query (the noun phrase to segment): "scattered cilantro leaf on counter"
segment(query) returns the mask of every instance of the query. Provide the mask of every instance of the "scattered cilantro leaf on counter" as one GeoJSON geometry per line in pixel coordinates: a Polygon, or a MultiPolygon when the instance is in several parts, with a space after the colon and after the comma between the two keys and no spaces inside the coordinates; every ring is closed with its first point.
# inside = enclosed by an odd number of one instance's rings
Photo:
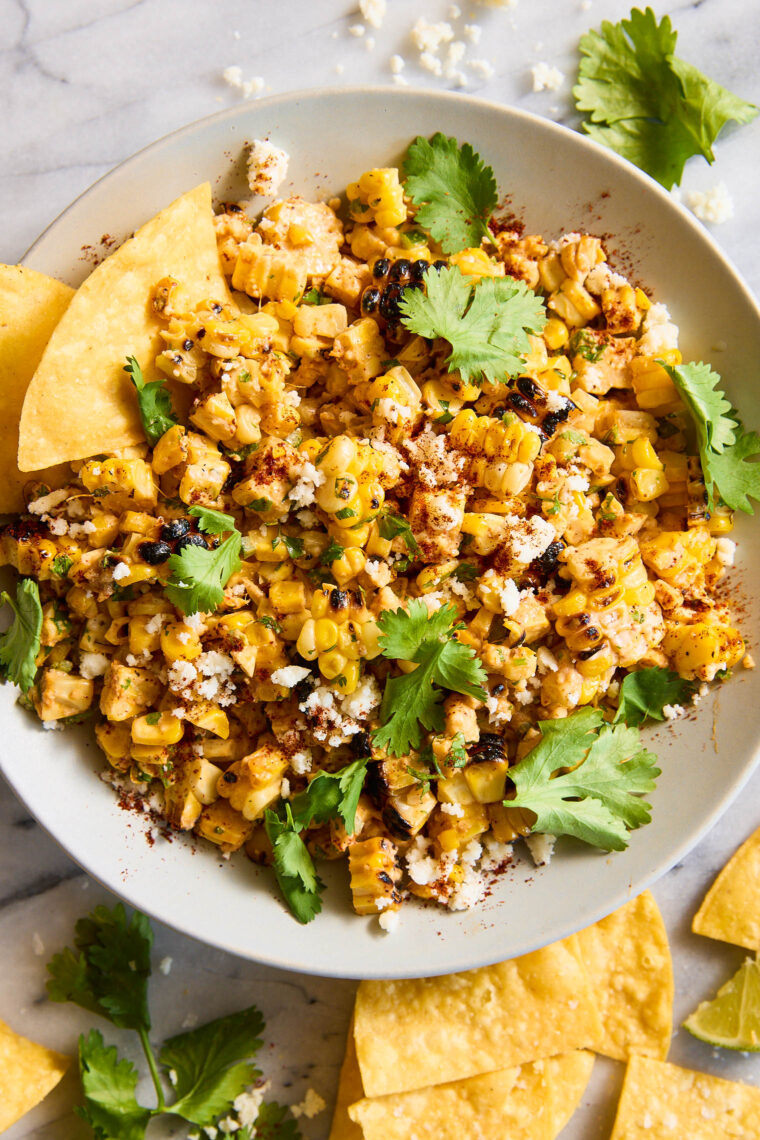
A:
{"type": "Polygon", "coordinates": [[[302,830],[314,824],[321,824],[339,816],[349,835],[354,831],[356,811],[366,775],[368,758],[355,761],[334,773],[319,772],[303,791],[294,795],[278,811],[268,810],[265,815],[265,828],[273,848],[275,872],[284,897],[295,917],[304,924],[312,920],[321,910],[320,896],[323,885],[319,879],[311,856],[300,834],[302,830]]]}
{"type": "MultiPolygon", "coordinates": [[[[153,1108],[143,1106],[135,1099],[140,1075],[130,1060],[119,1057],[116,1048],[105,1044],[102,1034],[94,1029],[79,1038],[79,1068],[85,1104],[75,1110],[92,1128],[94,1140],[144,1140],[150,1120],[169,1113],[213,1132],[229,1117],[235,1122],[235,1102],[261,1074],[252,1059],[262,1046],[263,1015],[252,1006],[166,1040],[156,1056],[148,1036],[151,1025],[147,991],[153,935],[148,919],[137,911],[128,920],[124,907],[119,903],[113,909],[100,905],[75,925],[75,950],[67,947],[49,961],[48,993],[52,1001],[71,1001],[121,1027],[137,1031],[155,1088],[156,1104],[153,1108]],[[172,1089],[174,1101],[166,1104],[167,1087],[172,1089]]],[[[241,1118],[235,1134],[242,1138],[266,1136],[274,1140],[302,1140],[295,1120],[285,1120],[286,1109],[275,1103],[261,1104],[258,1117],[266,1131],[251,1131],[241,1118]]]]}
{"type": "Polygon", "coordinates": [[[579,77],[573,93],[579,113],[591,113],[582,127],[595,140],[617,152],[659,181],[667,189],[680,183],[685,162],[691,156],[701,154],[711,164],[714,160],[712,145],[728,121],[745,124],[758,114],[758,108],[734,95],[674,55],[677,36],[667,15],[659,22],[651,7],[643,11],[633,8],[628,19],[615,24],[603,20],[600,31],[590,30],[581,39],[579,77]]]}
{"type": "Polygon", "coordinates": [[[129,356],[123,369],[130,377],[136,389],[139,411],[145,434],[151,446],[155,445],[164,433],[179,422],[174,415],[170,393],[164,381],[145,382],[140,364],[134,356],[129,356]]]}
{"type": "Polygon", "coordinates": [[[152,1112],[138,1103],[136,1095],[139,1072],[127,1058],[119,1058],[116,1047],[105,1045],[102,1035],[98,1030],[91,1030],[87,1036],[81,1035],[79,1041],[79,1069],[85,1101],[84,1106],[77,1106],[74,1111],[91,1126],[96,1138],[117,1138],[121,1140],[143,1140],[152,1112]]]}
{"type": "Polygon", "coordinates": [[[760,466],[751,459],[760,456],[760,437],[754,432],[746,432],[740,423],[730,403],[718,386],[722,378],[707,365],[702,362],[676,366],[664,365],[690,412],[695,426],[696,436],[710,509],[714,509],[720,499],[731,509],[740,509],[749,514],[755,514],[749,497],[760,501],[760,466]]]}
{"type": "Polygon", "coordinates": [[[17,582],[15,602],[5,590],[0,595],[0,604],[9,604],[14,614],[11,625],[0,637],[0,674],[18,686],[23,692],[27,692],[34,683],[37,669],[36,659],[39,652],[43,617],[38,585],[32,578],[22,578],[17,582]]]}
{"type": "Polygon", "coordinates": [[[487,697],[484,687],[487,675],[473,650],[456,639],[457,610],[447,603],[430,616],[424,601],[412,599],[408,610],[384,611],[377,620],[382,632],[379,641],[383,654],[389,658],[415,662],[418,666],[413,672],[387,679],[380,711],[381,727],[374,732],[374,743],[393,755],[402,756],[421,745],[421,725],[432,732],[442,729],[444,717],[442,703],[446,689],[485,701],[487,697]]]}
{"type": "Polygon", "coordinates": [[[410,554],[420,555],[420,549],[408,520],[389,512],[380,517],[378,521],[380,535],[383,539],[391,541],[396,537],[401,536],[410,554]]]}
{"type": "Polygon", "coordinates": [[[427,229],[445,253],[453,253],[469,247],[477,247],[489,233],[488,222],[498,202],[498,196],[494,173],[468,143],[458,146],[457,140],[438,132],[428,140],[419,135],[410,146],[403,164],[406,193],[416,207],[415,223],[427,229]]]}
{"type": "Polygon", "coordinates": [[[543,739],[508,773],[516,789],[515,798],[503,801],[507,806],[524,808],[537,816],[533,831],[558,835],[569,835],[606,850],[623,850],[628,844],[627,832],[650,822],[650,807],[639,795],[652,791],[660,771],[656,766],[656,757],[641,746],[637,729],[623,725],[603,726],[603,714],[597,709],[583,709],[562,720],[538,722],[543,739]]]}
{"type": "Polygon", "coordinates": [[[649,720],[661,721],[665,719],[663,708],[668,705],[681,705],[690,700],[696,689],[695,683],[684,679],[672,671],[655,666],[627,673],[620,686],[618,708],[614,719],[616,723],[621,722],[629,726],[638,726],[649,720]]]}
{"type": "Polygon", "coordinates": [[[482,279],[474,285],[455,265],[426,274],[426,292],[406,289],[399,302],[402,323],[410,331],[429,339],[442,338],[450,342],[452,350],[446,361],[449,371],[459,371],[464,382],[479,379],[504,382],[521,370],[524,355],[530,348],[528,333],[540,333],[546,322],[545,304],[525,283],[509,277],[482,279]]]}
{"type": "Polygon", "coordinates": [[[250,1060],[264,1044],[259,1035],[264,1029],[264,1018],[255,1006],[232,1014],[216,1019],[202,1026],[166,1040],[159,1054],[159,1063],[177,1079],[172,1082],[178,1099],[168,1108],[171,1113],[202,1127],[212,1125],[216,1118],[228,1113],[241,1090],[254,1082],[262,1073],[250,1060]]]}
{"type": "Polygon", "coordinates": [[[227,538],[214,550],[192,545],[185,546],[181,551],[170,556],[168,563],[171,575],[164,589],[169,600],[186,615],[200,611],[213,613],[222,601],[225,587],[231,577],[241,567],[240,556],[242,536],[235,526],[231,516],[202,508],[192,508],[190,513],[199,512],[199,527],[217,535],[231,529],[227,538]]]}

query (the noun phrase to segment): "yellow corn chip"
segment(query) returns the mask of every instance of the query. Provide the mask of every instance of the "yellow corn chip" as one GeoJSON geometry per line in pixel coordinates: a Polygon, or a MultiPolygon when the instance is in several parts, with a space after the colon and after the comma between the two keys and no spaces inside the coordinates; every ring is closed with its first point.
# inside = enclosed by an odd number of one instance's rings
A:
{"type": "Polygon", "coordinates": [[[594,988],[603,1026],[603,1037],[596,1051],[617,1060],[626,1061],[635,1053],[664,1060],[667,1055],[672,1032],[673,986],[672,963],[666,930],[658,907],[650,892],[646,891],[604,919],[577,934],[581,952],[594,988]]]}
{"type": "Polygon", "coordinates": [[[692,932],[715,939],[735,944],[753,950],[760,950],[760,829],[757,829],[734,854],[720,873],[708,892],[692,922],[692,932]]]}
{"type": "MultiPolygon", "coordinates": [[[[52,333],[73,297],[74,290],[54,279],[23,266],[0,265],[0,513],[21,512],[26,508],[22,489],[32,476],[21,473],[17,466],[19,421],[26,391],[52,333]]],[[[63,484],[70,473],[68,466],[43,469],[34,475],[52,488],[63,484]]]]}
{"type": "Polygon", "coordinates": [[[635,1056],[629,1061],[613,1130],[610,1140],[734,1140],[741,1137],[752,1140],[760,1136],[760,1089],[687,1069],[649,1058],[635,1056]]]}
{"type": "Polygon", "coordinates": [[[41,1101],[55,1087],[70,1065],[69,1058],[18,1035],[7,1025],[0,1020],[0,1133],[8,1128],[41,1101]]]}
{"type": "Polygon", "coordinates": [[[349,1106],[362,1099],[364,1094],[356,1052],[354,1037],[354,1019],[352,1015],[347,1038],[345,1055],[340,1073],[334,1111],[328,1140],[363,1140],[363,1133],[359,1125],[353,1122],[348,1114],[349,1106]]]}
{"type": "Polygon", "coordinates": [[[123,367],[129,355],[137,357],[147,381],[156,378],[153,360],[163,346],[159,333],[162,324],[150,307],[151,289],[166,275],[177,279],[192,306],[208,298],[227,303],[229,295],[221,270],[212,217],[210,185],[205,183],[176,200],[150,221],[93,271],[77,292],[63,319],[57,326],[28,389],[21,417],[18,460],[21,471],[35,470],[43,465],[82,458],[139,443],[144,439],[134,388],[123,367]]]}
{"type": "Polygon", "coordinates": [[[579,1052],[542,1060],[428,1088],[372,1099],[366,1098],[348,1107],[350,1117],[362,1126],[364,1140],[407,1140],[411,1135],[417,1140],[461,1140],[475,1137],[482,1140],[554,1140],[579,1102],[588,1081],[594,1060],[593,1055],[579,1052]]]}
{"type": "Polygon", "coordinates": [[[575,936],[517,959],[489,967],[447,976],[396,982],[362,981],[357,994],[355,1013],[356,1048],[365,1094],[374,1097],[453,1081],[583,1048],[595,1048],[601,1038],[601,1022],[575,936]]]}

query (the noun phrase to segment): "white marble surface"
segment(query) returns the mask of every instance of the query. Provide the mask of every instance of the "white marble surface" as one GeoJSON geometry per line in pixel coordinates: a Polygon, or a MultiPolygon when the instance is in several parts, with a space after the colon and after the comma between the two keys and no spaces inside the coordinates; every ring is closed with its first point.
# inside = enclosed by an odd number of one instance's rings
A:
{"type": "MultiPolygon", "coordinates": [[[[237,63],[247,78],[261,75],[272,94],[303,87],[391,82],[388,58],[396,51],[406,57],[408,82],[421,86],[448,86],[416,67],[407,31],[418,15],[446,19],[446,0],[389,0],[389,13],[371,48],[347,32],[359,19],[349,0],[215,0],[0,0],[0,170],[0,261],[16,262],[38,233],[84,188],[129,154],[174,128],[234,103],[240,97],[222,82],[223,68],[237,63]]],[[[154,983],[156,1036],[176,1032],[190,1012],[204,1019],[256,1002],[268,1018],[263,1066],[281,1100],[297,1103],[311,1086],[331,1100],[355,985],[282,973],[231,957],[156,926],[156,962],[170,955],[173,969],[154,983]]],[[[74,920],[105,896],[36,825],[3,785],[0,799],[0,1016],[24,1033],[70,1053],[92,1017],[44,1000],[44,962],[71,937],[74,920]]],[[[524,0],[506,10],[475,9],[465,0],[463,23],[474,18],[485,28],[481,44],[468,50],[469,58],[490,59],[496,73],[487,84],[471,76],[470,91],[575,125],[569,96],[578,37],[589,25],[628,14],[625,0],[524,0]],[[559,67],[568,76],[560,92],[532,93],[530,67],[541,59],[559,67]]],[[[738,966],[742,952],[690,935],[689,920],[706,887],[738,843],[760,824],[760,771],[708,837],[654,888],[671,936],[676,974],[676,1023],[738,966]]],[[[684,0],[666,6],[680,34],[678,53],[739,94],[760,104],[756,46],[760,39],[760,10],[753,0],[684,0]]],[[[734,219],[715,229],[715,236],[755,290],[760,291],[760,122],[725,136],[717,145],[715,167],[692,159],[683,186],[703,189],[725,180],[737,206],[734,219]]],[[[623,1068],[599,1062],[579,1112],[563,1134],[563,1140],[607,1140],[623,1068]]],[[[40,1106],[6,1133],[9,1140],[33,1137],[68,1140],[88,1132],[71,1114],[77,1084],[71,1076],[40,1106]]],[[[760,1084],[760,1058],[718,1054],[679,1031],[670,1058],[689,1066],[760,1084]]],[[[303,1129],[314,1140],[327,1136],[328,1113],[323,1113],[303,1129]]]]}

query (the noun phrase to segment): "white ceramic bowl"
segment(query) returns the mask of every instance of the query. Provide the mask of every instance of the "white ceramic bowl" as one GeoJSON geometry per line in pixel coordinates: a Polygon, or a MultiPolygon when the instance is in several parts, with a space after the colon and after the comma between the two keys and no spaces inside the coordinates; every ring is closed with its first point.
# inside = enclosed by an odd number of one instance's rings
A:
{"type": "MultiPolygon", "coordinates": [[[[319,866],[328,884],[322,915],[301,928],[280,903],[271,875],[239,856],[225,863],[206,845],[179,839],[148,844],[142,818],[119,807],[112,789],[96,778],[103,762],[89,730],[48,733],[14,705],[15,693],[7,685],[0,694],[3,774],[37,819],[90,874],[134,906],[192,936],[243,956],[289,969],[342,977],[402,977],[456,971],[522,954],[567,934],[616,908],[682,858],[716,820],[747,779],[756,760],[757,731],[751,711],[760,705],[760,672],[743,672],[702,703],[696,718],[650,735],[664,770],[653,798],[653,823],[633,834],[627,852],[609,856],[572,841],[560,841],[551,866],[537,870],[528,858],[504,876],[488,901],[468,912],[453,913],[411,905],[402,910],[400,926],[391,937],[352,913],[345,865],[319,866]]],[[[412,137],[441,130],[473,144],[495,171],[500,189],[530,231],[552,236],[575,228],[603,235],[616,267],[645,283],[667,304],[681,329],[684,357],[711,361],[749,424],[760,423],[760,313],[747,289],[701,226],[645,175],[582,136],[527,114],[459,95],[415,91],[343,90],[296,94],[240,106],[183,129],[129,159],[80,197],[42,236],[26,255],[26,264],[77,285],[89,270],[81,247],[96,246],[104,233],[121,239],[183,191],[210,177],[218,200],[244,197],[244,141],[266,136],[291,154],[289,179],[282,191],[325,197],[339,192],[365,168],[399,161],[412,137]]],[[[736,529],[741,543],[735,582],[760,556],[759,531],[743,518],[736,529]]],[[[760,629],[758,596],[745,598],[741,627],[756,646],[760,629]]]]}

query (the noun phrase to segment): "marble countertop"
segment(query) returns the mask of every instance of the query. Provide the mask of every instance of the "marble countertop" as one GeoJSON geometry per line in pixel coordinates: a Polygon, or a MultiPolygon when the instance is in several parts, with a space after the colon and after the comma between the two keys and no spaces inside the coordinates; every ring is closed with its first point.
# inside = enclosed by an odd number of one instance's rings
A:
{"type": "MultiPolygon", "coordinates": [[[[443,0],[390,0],[384,25],[359,37],[348,30],[361,21],[350,0],[293,0],[277,5],[260,0],[71,0],[0,0],[0,97],[4,111],[0,137],[0,261],[15,263],[34,239],[74,197],[114,165],[155,138],[240,100],[221,75],[231,65],[240,66],[244,79],[261,76],[265,95],[304,87],[393,81],[388,60],[396,52],[407,59],[403,74],[413,86],[448,87],[453,84],[419,69],[407,32],[418,15],[444,20],[451,5],[443,0]]],[[[332,1101],[355,984],[285,973],[232,957],[156,925],[156,962],[171,957],[171,971],[154,982],[155,1024],[162,1037],[178,1031],[189,1014],[204,1020],[255,1002],[268,1020],[263,1065],[278,1099],[298,1103],[310,1087],[332,1101]]],[[[71,939],[74,921],[106,896],[33,821],[0,780],[0,1017],[28,1036],[74,1054],[77,1036],[94,1018],[68,1006],[51,1005],[44,997],[45,961],[71,939]]],[[[631,4],[615,0],[524,0],[493,10],[462,0],[462,23],[476,21],[485,29],[480,45],[468,48],[468,57],[489,60],[495,72],[487,81],[468,70],[468,90],[575,126],[570,96],[578,37],[590,26],[627,15],[631,4]],[[559,68],[567,77],[559,90],[533,93],[530,68],[541,60],[559,68]]],[[[690,919],[707,886],[735,848],[760,822],[758,771],[728,812],[691,854],[653,888],[670,932],[676,975],[676,1024],[740,965],[742,951],[690,935],[690,919]]],[[[681,0],[658,9],[669,12],[679,33],[678,54],[745,98],[760,104],[756,46],[760,39],[760,8],[746,0],[681,0]]],[[[760,290],[760,121],[720,139],[713,169],[697,158],[687,165],[684,189],[706,189],[724,180],[735,202],[735,217],[714,229],[714,235],[757,294],[760,290]]],[[[563,1133],[563,1140],[607,1140],[623,1066],[599,1061],[578,1114],[563,1133]]],[[[88,1135],[71,1111],[78,1091],[71,1073],[45,1102],[5,1133],[9,1140],[33,1137],[66,1140],[88,1135]]],[[[674,1036],[672,1061],[760,1085],[760,1057],[718,1054],[681,1031],[674,1036]]],[[[306,1138],[323,1140],[329,1128],[328,1111],[303,1126],[306,1138]]]]}

